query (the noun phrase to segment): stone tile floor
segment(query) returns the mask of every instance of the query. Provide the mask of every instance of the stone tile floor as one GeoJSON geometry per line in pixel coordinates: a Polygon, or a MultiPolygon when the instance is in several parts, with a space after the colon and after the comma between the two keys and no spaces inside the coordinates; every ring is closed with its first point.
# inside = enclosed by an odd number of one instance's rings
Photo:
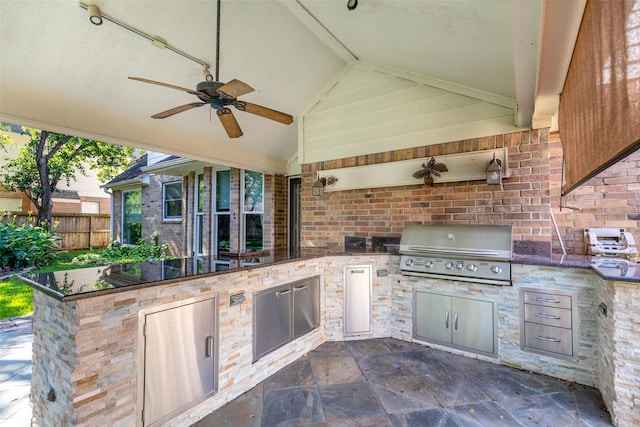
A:
{"type": "Polygon", "coordinates": [[[597,389],[445,352],[389,338],[343,342],[328,342],[284,368],[258,385],[197,423],[193,427],[240,426],[284,427],[291,426],[503,426],[611,426],[611,421],[597,389]]]}
{"type": "Polygon", "coordinates": [[[32,368],[32,346],[33,336],[31,326],[31,316],[0,320],[0,427],[24,427],[30,425],[31,413],[31,408],[29,404],[29,397],[32,368]]]}

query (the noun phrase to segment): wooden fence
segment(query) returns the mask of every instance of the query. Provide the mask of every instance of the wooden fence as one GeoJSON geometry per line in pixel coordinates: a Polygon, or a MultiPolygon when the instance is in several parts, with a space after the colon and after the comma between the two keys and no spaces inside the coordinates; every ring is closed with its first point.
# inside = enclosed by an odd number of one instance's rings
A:
{"type": "MultiPolygon", "coordinates": [[[[52,217],[53,224],[56,224],[56,233],[62,239],[58,242],[60,249],[65,250],[85,249],[94,248],[104,248],[110,243],[110,215],[104,214],[54,213],[52,217]]],[[[16,214],[16,222],[20,223],[24,223],[35,218],[26,214],[16,214]]]]}

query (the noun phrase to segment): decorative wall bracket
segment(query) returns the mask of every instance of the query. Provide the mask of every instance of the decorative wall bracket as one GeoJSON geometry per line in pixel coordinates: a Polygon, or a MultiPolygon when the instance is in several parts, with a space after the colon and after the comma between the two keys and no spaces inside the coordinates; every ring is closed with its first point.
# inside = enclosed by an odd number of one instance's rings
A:
{"type": "Polygon", "coordinates": [[[432,186],[434,181],[433,176],[440,177],[440,173],[448,172],[448,168],[444,163],[440,163],[436,162],[435,158],[431,157],[429,161],[425,161],[422,165],[420,169],[413,173],[412,176],[417,179],[423,178],[425,184],[432,186]]]}

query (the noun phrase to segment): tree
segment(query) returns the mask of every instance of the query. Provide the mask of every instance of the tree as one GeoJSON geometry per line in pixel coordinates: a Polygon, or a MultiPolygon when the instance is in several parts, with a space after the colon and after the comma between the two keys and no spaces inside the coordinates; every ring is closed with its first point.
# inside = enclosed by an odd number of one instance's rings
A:
{"type": "Polygon", "coordinates": [[[134,149],[87,139],[46,131],[23,127],[22,131],[30,136],[30,141],[20,149],[16,158],[5,158],[7,172],[2,182],[10,191],[23,191],[36,207],[38,215],[38,223],[49,227],[51,223],[53,195],[62,181],[69,185],[71,181],[75,181],[78,174],[86,176],[88,170],[98,170],[97,177],[101,182],[105,182],[125,169],[134,159],[134,149]]]}

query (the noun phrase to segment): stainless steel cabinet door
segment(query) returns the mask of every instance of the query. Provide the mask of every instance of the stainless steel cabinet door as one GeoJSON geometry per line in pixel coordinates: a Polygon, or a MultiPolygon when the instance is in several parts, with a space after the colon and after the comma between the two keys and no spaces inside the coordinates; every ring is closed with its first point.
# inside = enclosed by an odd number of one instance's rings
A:
{"type": "Polygon", "coordinates": [[[291,287],[289,285],[258,293],[254,297],[254,361],[258,360],[261,356],[291,340],[292,334],[292,315],[291,311],[292,295],[291,287]]]}
{"type": "Polygon", "coordinates": [[[215,390],[215,361],[214,352],[215,314],[215,298],[152,313],[145,316],[145,335],[144,400],[143,424],[147,426],[175,412],[215,390]]]}
{"type": "Polygon", "coordinates": [[[294,339],[300,337],[318,327],[320,323],[320,308],[319,304],[320,298],[320,284],[319,277],[315,277],[298,282],[292,284],[293,300],[293,317],[294,339]]]}
{"type": "Polygon", "coordinates": [[[363,334],[372,332],[371,319],[372,266],[350,266],[345,268],[344,277],[344,335],[363,334]]]}
{"type": "Polygon", "coordinates": [[[488,301],[483,301],[456,297],[452,297],[452,342],[453,344],[488,353],[494,353],[494,331],[493,304],[488,301]]]}
{"type": "Polygon", "coordinates": [[[415,299],[414,315],[415,324],[414,326],[415,330],[414,335],[418,338],[422,338],[431,341],[436,341],[444,343],[451,343],[451,327],[452,323],[451,300],[450,296],[421,292],[415,292],[415,299]]]}

